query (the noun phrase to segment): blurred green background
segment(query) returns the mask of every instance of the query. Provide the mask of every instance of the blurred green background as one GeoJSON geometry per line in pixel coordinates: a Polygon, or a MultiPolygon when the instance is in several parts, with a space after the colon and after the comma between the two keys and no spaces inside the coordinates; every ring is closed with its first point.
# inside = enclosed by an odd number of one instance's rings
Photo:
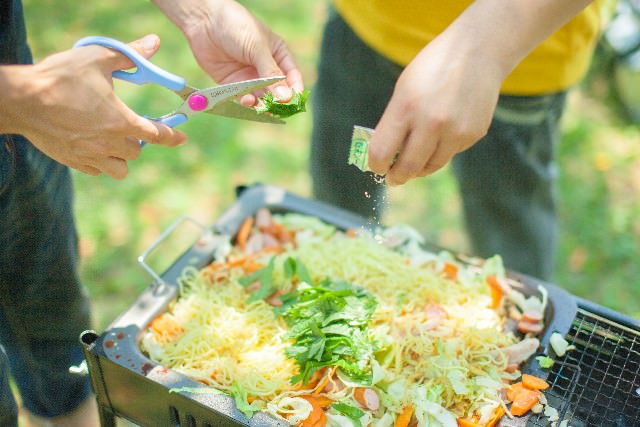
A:
{"type": "MultiPolygon", "coordinates": [[[[210,224],[235,199],[235,186],[255,182],[271,183],[303,196],[310,196],[310,182],[307,170],[311,124],[310,113],[290,118],[285,126],[256,124],[211,116],[198,116],[180,128],[191,138],[187,144],[176,149],[147,147],[138,161],[129,163],[130,175],[123,181],[75,173],[77,223],[80,235],[81,275],[93,300],[96,330],[103,330],[152,280],[137,263],[137,257],[177,218],[187,213],[205,224],[210,224]]],[[[561,238],[555,282],[572,293],[640,319],[640,130],[624,121],[604,102],[606,87],[596,69],[588,84],[572,93],[563,127],[563,141],[558,148],[561,238]]],[[[186,78],[193,86],[204,87],[214,84],[197,65],[182,34],[148,1],[117,0],[91,2],[48,0],[25,0],[28,34],[36,60],[72,46],[77,39],[89,35],[105,35],[129,42],[147,33],[159,34],[163,45],[153,59],[156,64],[186,78]]],[[[415,180],[390,192],[387,223],[409,222],[431,241],[455,251],[465,252],[469,249],[463,229],[456,185],[448,168],[425,179],[415,180]]],[[[299,62],[312,98],[316,59],[326,8],[326,1],[250,0],[242,3],[285,39],[299,62]]],[[[116,81],[116,92],[139,114],[161,115],[175,108],[180,100],[168,91],[155,87],[136,87],[116,81]]],[[[163,264],[176,258],[181,249],[169,243],[156,252],[149,262],[161,269],[163,264]]]]}

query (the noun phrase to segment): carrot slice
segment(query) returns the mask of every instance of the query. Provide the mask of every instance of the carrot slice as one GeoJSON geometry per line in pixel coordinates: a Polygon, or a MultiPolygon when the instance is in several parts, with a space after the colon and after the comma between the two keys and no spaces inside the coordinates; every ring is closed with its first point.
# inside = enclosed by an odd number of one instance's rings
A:
{"type": "Polygon", "coordinates": [[[484,427],[495,427],[495,426],[505,414],[506,412],[503,406],[502,407],[501,405],[496,408],[492,417],[489,421],[484,427]]]}
{"type": "Polygon", "coordinates": [[[458,427],[484,427],[479,424],[467,418],[457,418],[456,422],[457,420],[458,427]]]}
{"type": "Polygon", "coordinates": [[[407,427],[409,424],[413,415],[414,409],[410,406],[405,406],[402,411],[397,417],[394,424],[394,427],[407,427]]]}
{"type": "Polygon", "coordinates": [[[501,406],[497,406],[492,416],[486,424],[479,424],[479,417],[476,415],[470,418],[457,418],[458,427],[495,427],[497,423],[505,414],[505,409],[501,406]]]}
{"type": "Polygon", "coordinates": [[[183,329],[174,318],[172,315],[166,313],[161,315],[154,319],[151,323],[151,328],[159,335],[164,335],[171,339],[176,337],[183,332],[183,329]]]}
{"type": "Polygon", "coordinates": [[[299,427],[323,427],[326,423],[326,415],[323,409],[318,400],[314,397],[310,395],[306,395],[304,396],[300,396],[309,402],[312,406],[312,411],[306,419],[302,421],[299,427]]]}
{"type": "Polygon", "coordinates": [[[523,387],[521,391],[516,395],[510,409],[512,415],[517,416],[522,416],[532,408],[535,404],[539,402],[540,391],[534,390],[530,390],[523,387]]]}
{"type": "Polygon", "coordinates": [[[479,423],[479,418],[476,414],[471,418],[457,418],[458,427],[494,427],[497,423],[506,413],[505,409],[501,406],[497,406],[494,410],[492,416],[487,423],[483,425],[479,423]]]}
{"type": "Polygon", "coordinates": [[[498,290],[495,288],[491,287],[490,290],[491,299],[491,303],[490,308],[495,309],[499,307],[502,299],[502,293],[498,290]]]}
{"type": "Polygon", "coordinates": [[[497,277],[494,275],[490,275],[486,277],[486,282],[489,286],[491,298],[492,302],[491,303],[490,308],[494,309],[499,307],[502,299],[502,287],[498,281],[497,277]]]}
{"type": "Polygon", "coordinates": [[[232,267],[239,267],[244,265],[249,260],[253,258],[254,257],[245,256],[241,256],[227,261],[227,266],[232,267]]]}
{"type": "Polygon", "coordinates": [[[458,267],[454,264],[449,262],[445,262],[444,264],[443,271],[446,277],[450,279],[456,279],[458,272],[458,267]]]}
{"type": "Polygon", "coordinates": [[[253,217],[247,217],[241,225],[236,237],[236,241],[238,245],[243,250],[246,246],[247,241],[252,230],[253,225],[254,221],[253,217]]]}
{"type": "Polygon", "coordinates": [[[523,384],[520,382],[511,385],[507,390],[507,397],[509,400],[513,402],[516,398],[516,397],[524,388],[523,384]]]}
{"type": "Polygon", "coordinates": [[[323,370],[321,369],[315,371],[309,379],[307,383],[303,388],[307,388],[310,390],[315,389],[316,387],[322,379],[324,377],[322,376],[323,370]]]}
{"type": "Polygon", "coordinates": [[[333,402],[333,400],[326,396],[315,396],[316,399],[319,405],[323,408],[328,408],[333,402]]]}
{"type": "Polygon", "coordinates": [[[528,374],[522,374],[522,382],[523,386],[529,389],[536,390],[543,390],[548,389],[550,385],[544,380],[538,377],[528,374]]]}
{"type": "Polygon", "coordinates": [[[265,228],[264,232],[270,235],[276,239],[281,243],[288,243],[292,241],[293,237],[291,233],[281,224],[276,222],[272,222],[267,228],[265,228]]]}
{"type": "Polygon", "coordinates": [[[319,394],[325,387],[333,376],[337,368],[337,366],[333,366],[330,371],[329,374],[322,378],[322,379],[318,384],[315,390],[312,394],[315,395],[319,394]]]}

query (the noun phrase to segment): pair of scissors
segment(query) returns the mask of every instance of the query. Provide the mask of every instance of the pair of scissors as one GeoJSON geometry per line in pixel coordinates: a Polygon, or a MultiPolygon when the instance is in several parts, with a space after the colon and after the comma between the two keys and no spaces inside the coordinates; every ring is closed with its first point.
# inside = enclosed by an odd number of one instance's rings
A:
{"type": "Polygon", "coordinates": [[[139,85],[151,83],[160,85],[174,92],[183,99],[183,103],[174,111],[157,118],[149,118],[170,127],[174,127],[184,123],[192,116],[201,113],[206,113],[252,121],[279,124],[283,125],[284,121],[268,114],[260,114],[252,108],[245,107],[234,101],[238,97],[255,91],[285,79],[285,76],[280,76],[254,79],[215,86],[204,89],[198,89],[186,84],[186,80],[165,70],[150,62],[130,46],[122,42],[111,38],[99,36],[91,36],[80,39],[73,48],[90,45],[99,45],[116,50],[127,56],[134,63],[136,68],[134,72],[119,70],[112,72],[113,77],[139,85]]]}

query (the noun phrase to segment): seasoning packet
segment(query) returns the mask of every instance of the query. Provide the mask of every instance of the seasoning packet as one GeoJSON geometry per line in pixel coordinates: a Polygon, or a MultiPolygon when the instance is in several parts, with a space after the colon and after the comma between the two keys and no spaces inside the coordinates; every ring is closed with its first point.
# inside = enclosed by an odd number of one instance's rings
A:
{"type": "Polygon", "coordinates": [[[368,163],[368,156],[369,140],[375,131],[369,128],[355,125],[353,131],[348,161],[348,164],[354,165],[364,172],[370,171],[368,163]]]}

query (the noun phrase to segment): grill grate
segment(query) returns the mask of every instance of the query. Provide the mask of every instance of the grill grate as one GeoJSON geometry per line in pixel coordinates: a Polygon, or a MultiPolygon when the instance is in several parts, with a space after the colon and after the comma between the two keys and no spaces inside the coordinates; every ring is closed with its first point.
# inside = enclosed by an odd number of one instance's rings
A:
{"type": "MultiPolygon", "coordinates": [[[[581,373],[580,367],[574,364],[562,361],[556,361],[553,367],[553,370],[547,379],[550,384],[550,388],[545,391],[544,395],[549,405],[558,411],[559,420],[571,420],[573,416],[569,396],[575,396],[578,389],[579,380],[581,373]]],[[[551,425],[547,416],[542,413],[531,415],[527,421],[526,426],[531,427],[547,427],[551,425]]],[[[501,425],[509,426],[509,422],[507,421],[501,425]]]]}
{"type": "MultiPolygon", "coordinates": [[[[564,407],[559,406],[560,420],[567,419],[571,427],[596,426],[627,427],[640,426],[640,331],[634,330],[581,308],[578,312],[571,328],[565,338],[577,348],[568,352],[561,362],[556,361],[548,378],[552,386],[546,394],[550,401],[557,396],[564,407]]],[[[546,426],[550,424],[542,417],[532,417],[527,425],[546,426]]]]}

